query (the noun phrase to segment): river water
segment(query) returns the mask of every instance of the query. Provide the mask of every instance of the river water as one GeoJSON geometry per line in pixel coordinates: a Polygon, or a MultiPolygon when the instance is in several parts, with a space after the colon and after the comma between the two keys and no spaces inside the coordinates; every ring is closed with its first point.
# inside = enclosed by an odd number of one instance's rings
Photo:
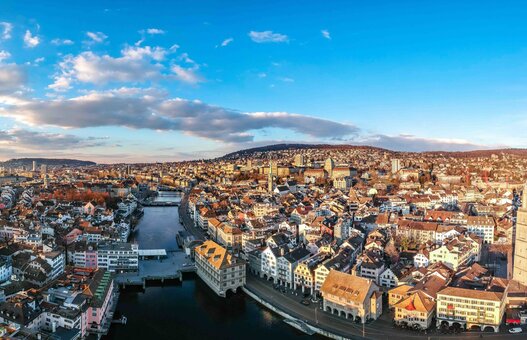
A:
{"type": "MultiPolygon", "coordinates": [[[[149,284],[145,290],[138,288],[127,288],[121,291],[117,310],[128,318],[127,325],[113,325],[105,339],[271,339],[308,338],[308,336],[285,324],[282,319],[264,308],[241,292],[226,299],[217,296],[194,274],[185,274],[183,283],[178,281],[162,284],[149,284]]],[[[144,249],[154,248],[177,249],[175,233],[184,227],[180,225],[177,207],[147,207],[133,238],[144,249]]],[[[172,200],[173,197],[162,196],[159,200],[172,200]]]]}

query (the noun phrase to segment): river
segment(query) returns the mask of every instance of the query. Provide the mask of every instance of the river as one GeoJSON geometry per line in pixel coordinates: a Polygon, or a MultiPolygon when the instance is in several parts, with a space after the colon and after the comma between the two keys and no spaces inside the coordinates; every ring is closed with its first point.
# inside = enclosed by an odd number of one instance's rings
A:
{"type": "MultiPolygon", "coordinates": [[[[185,274],[184,281],[161,284],[149,284],[145,290],[138,288],[127,288],[121,291],[117,311],[125,315],[129,322],[125,325],[113,325],[105,339],[262,339],[308,338],[308,336],[285,324],[280,317],[265,309],[241,292],[225,299],[217,296],[194,274],[185,274]]],[[[179,220],[177,207],[146,207],[145,212],[132,239],[139,243],[140,248],[160,248],[173,249],[177,248],[175,236],[176,231],[184,229],[179,220]]],[[[160,196],[159,200],[170,200],[174,197],[160,196]]]]}

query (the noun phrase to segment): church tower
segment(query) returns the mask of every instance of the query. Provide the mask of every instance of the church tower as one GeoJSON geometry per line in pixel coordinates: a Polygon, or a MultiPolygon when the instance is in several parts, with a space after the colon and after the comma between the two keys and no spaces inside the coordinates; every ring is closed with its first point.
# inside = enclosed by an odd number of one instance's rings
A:
{"type": "Polygon", "coordinates": [[[522,202],[522,206],[518,209],[517,216],[514,247],[513,279],[524,285],[527,285],[527,184],[523,187],[522,202]]]}
{"type": "Polygon", "coordinates": [[[272,161],[270,161],[269,164],[268,182],[268,192],[271,193],[274,191],[274,185],[273,180],[274,182],[273,173],[272,169],[273,171],[272,161]]]}

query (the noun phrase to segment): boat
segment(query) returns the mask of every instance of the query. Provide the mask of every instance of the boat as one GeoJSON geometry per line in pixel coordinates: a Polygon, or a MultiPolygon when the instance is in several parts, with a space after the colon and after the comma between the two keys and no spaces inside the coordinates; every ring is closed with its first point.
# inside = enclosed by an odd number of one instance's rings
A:
{"type": "Polygon", "coordinates": [[[127,319],[124,315],[122,316],[120,317],[122,318],[112,320],[112,323],[115,324],[121,324],[126,325],[127,321],[127,319]]]}

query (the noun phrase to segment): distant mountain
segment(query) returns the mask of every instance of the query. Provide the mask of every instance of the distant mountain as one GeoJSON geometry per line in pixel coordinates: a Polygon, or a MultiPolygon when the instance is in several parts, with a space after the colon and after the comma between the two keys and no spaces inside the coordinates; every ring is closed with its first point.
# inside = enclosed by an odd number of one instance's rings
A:
{"type": "Polygon", "coordinates": [[[32,158],[21,158],[17,159],[11,159],[4,162],[0,162],[0,166],[7,167],[21,167],[25,166],[26,168],[31,169],[34,160],[37,162],[37,167],[44,164],[50,167],[63,167],[61,166],[69,167],[73,167],[92,166],[97,164],[95,162],[72,159],[32,158]]]}
{"type": "Polygon", "coordinates": [[[512,148],[504,149],[475,150],[469,151],[457,151],[453,152],[445,151],[435,151],[413,152],[395,151],[371,146],[351,145],[311,144],[274,144],[276,145],[271,145],[241,150],[224,155],[221,159],[234,159],[247,157],[251,156],[252,157],[259,153],[264,153],[272,151],[280,151],[296,149],[321,149],[344,150],[360,149],[367,150],[377,150],[389,152],[393,152],[395,154],[419,154],[433,156],[440,156],[440,155],[458,158],[479,157],[489,157],[494,154],[499,154],[514,155],[523,157],[527,157],[527,149],[512,148]]]}

